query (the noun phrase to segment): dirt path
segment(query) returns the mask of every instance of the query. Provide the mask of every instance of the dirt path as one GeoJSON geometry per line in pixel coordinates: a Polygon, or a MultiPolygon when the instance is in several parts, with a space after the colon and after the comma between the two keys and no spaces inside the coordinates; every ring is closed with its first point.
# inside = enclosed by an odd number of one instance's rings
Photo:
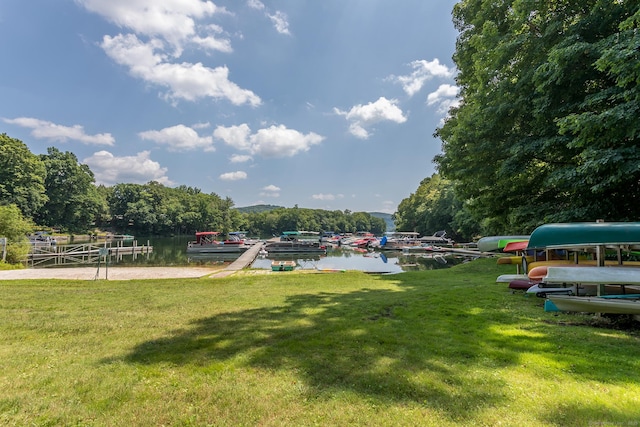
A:
{"type": "Polygon", "coordinates": [[[43,279],[57,279],[90,280],[98,279],[118,280],[179,278],[196,278],[203,277],[222,272],[222,268],[184,267],[110,267],[106,269],[102,266],[97,277],[98,269],[95,267],[75,267],[73,268],[44,268],[36,269],[4,270],[0,271],[0,280],[43,279]]]}

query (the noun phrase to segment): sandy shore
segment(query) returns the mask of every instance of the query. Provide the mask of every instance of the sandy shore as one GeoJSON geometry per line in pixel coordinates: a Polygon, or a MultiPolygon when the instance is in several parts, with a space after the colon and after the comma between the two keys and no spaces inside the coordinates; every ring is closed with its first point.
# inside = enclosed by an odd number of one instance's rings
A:
{"type": "Polygon", "coordinates": [[[24,269],[16,270],[4,270],[0,271],[0,280],[43,279],[61,279],[84,280],[106,279],[111,280],[155,279],[174,278],[194,278],[207,277],[213,275],[225,276],[231,273],[222,269],[195,267],[110,267],[106,270],[103,265],[99,271],[99,276],[97,267],[57,268],[24,269]]]}

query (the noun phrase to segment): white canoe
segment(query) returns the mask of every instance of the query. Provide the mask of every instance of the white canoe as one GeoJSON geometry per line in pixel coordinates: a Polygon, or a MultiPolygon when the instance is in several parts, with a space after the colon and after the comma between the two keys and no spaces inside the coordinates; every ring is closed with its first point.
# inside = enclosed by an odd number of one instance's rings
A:
{"type": "Polygon", "coordinates": [[[621,314],[640,314],[640,300],[636,299],[620,298],[586,297],[552,294],[547,297],[555,306],[560,311],[621,314]]]}
{"type": "Polygon", "coordinates": [[[624,267],[549,267],[547,273],[543,281],[546,283],[569,283],[600,284],[635,285],[640,285],[640,268],[624,267]]]}
{"type": "Polygon", "coordinates": [[[529,280],[527,275],[525,274],[503,274],[505,275],[501,275],[496,279],[496,283],[510,283],[511,281],[518,280],[529,280]]]}

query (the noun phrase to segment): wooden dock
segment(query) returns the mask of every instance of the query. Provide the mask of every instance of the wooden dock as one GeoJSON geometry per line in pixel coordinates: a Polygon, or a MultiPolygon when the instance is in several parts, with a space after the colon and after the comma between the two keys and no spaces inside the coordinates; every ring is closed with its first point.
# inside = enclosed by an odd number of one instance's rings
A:
{"type": "Polygon", "coordinates": [[[139,246],[135,240],[132,246],[125,246],[120,242],[114,246],[107,242],[98,245],[89,243],[85,244],[58,245],[42,246],[34,246],[28,255],[26,261],[32,266],[53,261],[55,265],[74,264],[90,264],[97,263],[101,257],[114,256],[119,260],[126,255],[136,256],[139,255],[146,255],[152,253],[153,248],[150,244],[139,246]]]}
{"type": "Polygon", "coordinates": [[[238,257],[237,259],[220,272],[212,275],[209,277],[219,278],[228,276],[249,266],[253,263],[261,249],[263,248],[265,242],[258,242],[252,246],[238,257]]]}

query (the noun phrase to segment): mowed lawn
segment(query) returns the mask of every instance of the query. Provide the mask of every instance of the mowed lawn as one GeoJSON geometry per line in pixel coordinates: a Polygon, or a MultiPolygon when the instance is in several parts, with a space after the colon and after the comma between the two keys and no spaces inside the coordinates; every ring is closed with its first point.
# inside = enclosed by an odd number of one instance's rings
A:
{"type": "Polygon", "coordinates": [[[198,279],[119,281],[0,281],[0,424],[22,426],[160,426],[328,426],[364,425],[369,426],[545,426],[640,425],[640,331],[635,328],[617,329],[595,316],[545,313],[542,299],[510,293],[505,284],[495,284],[496,275],[515,272],[513,266],[497,266],[495,259],[482,259],[448,269],[383,276],[357,272],[308,274],[295,272],[235,275],[224,279],[198,279]]]}

